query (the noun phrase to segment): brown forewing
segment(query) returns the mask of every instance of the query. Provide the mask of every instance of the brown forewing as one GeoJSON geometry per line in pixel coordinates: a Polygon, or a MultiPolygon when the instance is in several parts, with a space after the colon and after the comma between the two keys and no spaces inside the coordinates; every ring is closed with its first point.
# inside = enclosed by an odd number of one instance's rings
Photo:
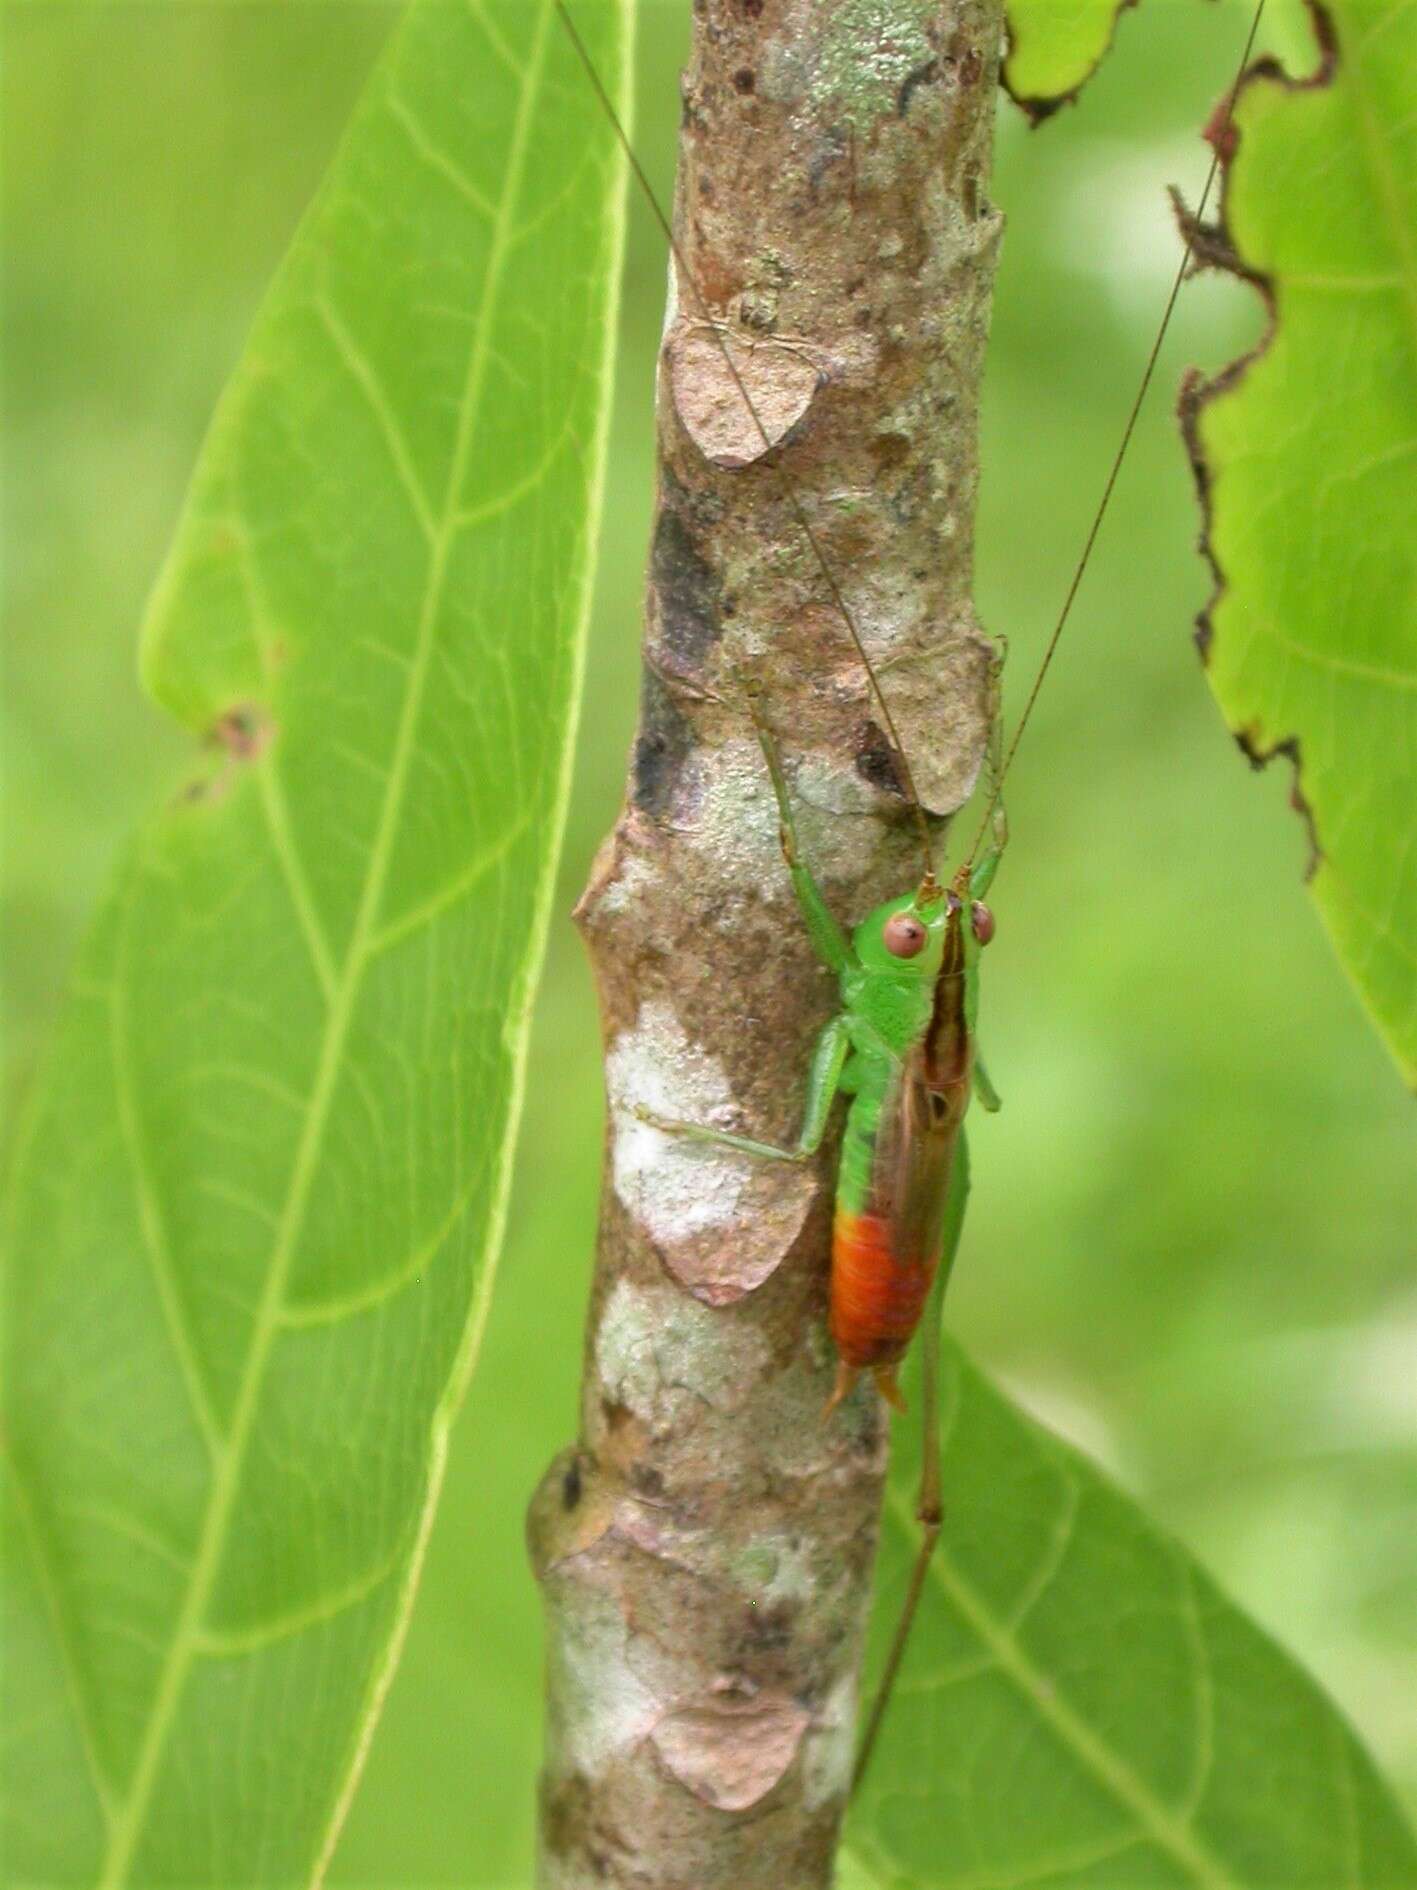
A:
{"type": "Polygon", "coordinates": [[[891,1230],[891,1250],[899,1266],[932,1265],[939,1256],[951,1170],[963,1111],[959,1086],[932,1084],[926,1077],[923,1048],[918,1045],[906,1054],[882,1101],[872,1173],[871,1212],[887,1220],[891,1230]]]}

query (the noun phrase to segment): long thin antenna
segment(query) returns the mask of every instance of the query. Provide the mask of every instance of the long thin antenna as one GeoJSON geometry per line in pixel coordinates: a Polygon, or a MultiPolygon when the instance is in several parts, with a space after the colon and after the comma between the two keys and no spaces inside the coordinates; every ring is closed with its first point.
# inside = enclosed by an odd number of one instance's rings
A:
{"type": "Polygon", "coordinates": [[[978,829],[967,859],[972,866],[1002,793],[1002,789],[1052,663],[1106,515],[1149,388],[1171,320],[1194,253],[1196,232],[1204,215],[1215,182],[1240,83],[1247,68],[1267,0],[1258,0],[1236,73],[1211,139],[1214,150],[1197,211],[1188,225],[1184,250],[1127,421],[1062,605],[1001,767],[995,774],[978,829]]]}
{"type": "MultiPolygon", "coordinates": [[[[555,0],[555,7],[655,219],[663,233],[682,280],[690,292],[698,314],[713,335],[733,383],[768,453],[775,445],[726,342],[720,323],[715,320],[659,199],[585,45],[564,0],[555,0]]],[[[931,833],[898,729],[852,613],[791,478],[779,463],[772,466],[796,523],[813,554],[834,605],[846,627],[878,705],[919,833],[924,863],[923,888],[935,885],[931,833]]]]}

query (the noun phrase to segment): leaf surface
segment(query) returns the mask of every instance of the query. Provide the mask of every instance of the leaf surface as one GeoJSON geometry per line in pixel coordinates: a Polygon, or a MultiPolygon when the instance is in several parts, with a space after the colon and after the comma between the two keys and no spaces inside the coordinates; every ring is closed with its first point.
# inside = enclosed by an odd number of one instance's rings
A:
{"type": "MultiPolygon", "coordinates": [[[[872,1765],[849,1818],[843,1890],[1045,1885],[1051,1890],[1294,1889],[1407,1890],[1417,1883],[1417,1847],[1377,1774],[1338,1712],[1291,1661],[1220,1594],[1189,1557],[1077,1453],[1022,1415],[954,1351],[946,1351],[943,1409],[945,1521],[911,1644],[872,1765]]],[[[919,1431],[907,1419],[894,1425],[896,1459],[887,1496],[873,1640],[879,1658],[898,1611],[918,1536],[914,1515],[919,1431]]]]}
{"type": "Polygon", "coordinates": [[[1323,68],[1311,83],[1294,84],[1268,63],[1250,75],[1235,105],[1236,150],[1226,167],[1219,254],[1261,283],[1272,307],[1272,330],[1258,351],[1208,385],[1193,383],[1184,402],[1219,586],[1202,629],[1209,679],[1228,724],[1253,758],[1289,753],[1316,847],[1312,889],[1337,952],[1409,1082],[1417,1081],[1417,631],[1417,114],[1413,110],[1417,11],[1405,0],[1341,0],[1316,17],[1328,42],[1323,68]]]}
{"type": "MultiPolygon", "coordinates": [[[[532,989],[542,952],[565,805],[603,451],[622,211],[620,161],[549,0],[457,6],[422,0],[398,29],[268,299],[216,416],[144,633],[143,672],[156,697],[213,746],[205,779],[146,823],[82,947],[71,997],[11,1165],[6,1274],[6,1862],[9,1881],[33,1884],[287,1884],[311,1880],[331,1845],[395,1661],[440,1478],[448,1428],[476,1352],[502,1222],[532,989]]],[[[613,95],[626,89],[628,7],[582,4],[581,28],[613,95]]]]}
{"type": "Polygon", "coordinates": [[[1128,0],[1010,0],[1006,8],[1009,40],[1002,79],[1011,95],[1034,119],[1041,119],[1075,96],[1109,49],[1121,10],[1128,0]]]}

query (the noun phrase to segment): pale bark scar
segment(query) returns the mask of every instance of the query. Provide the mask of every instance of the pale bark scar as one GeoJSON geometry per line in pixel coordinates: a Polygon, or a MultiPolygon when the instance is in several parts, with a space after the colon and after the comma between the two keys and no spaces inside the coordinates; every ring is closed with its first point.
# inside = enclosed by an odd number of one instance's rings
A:
{"type": "Polygon", "coordinates": [[[747,467],[776,446],[801,422],[827,377],[802,347],[770,338],[744,342],[725,330],[699,323],[682,328],[666,346],[670,383],[676,412],[688,433],[709,463],[728,469],[747,467]],[[752,402],[752,411],[744,401],[744,388],[752,402]]]}
{"type": "Polygon", "coordinates": [[[656,1723],[650,1738],[664,1766],[699,1801],[723,1811],[740,1812],[759,1802],[781,1781],[795,1758],[811,1715],[789,1696],[780,1694],[745,1694],[729,1686],[673,1709],[656,1723]]]}
{"type": "Polygon", "coordinates": [[[633,1027],[618,1034],[606,1060],[611,1119],[613,1184],[622,1206],[648,1233],[667,1271],[696,1298],[710,1305],[727,1305],[758,1288],[782,1264],[800,1230],[819,1184],[812,1172],[735,1153],[662,1130],[634,1113],[640,1108],[659,1118],[737,1129],[731,1089],[720,1063],[692,1043],[669,1003],[653,999],[642,1006],[633,1027]]]}

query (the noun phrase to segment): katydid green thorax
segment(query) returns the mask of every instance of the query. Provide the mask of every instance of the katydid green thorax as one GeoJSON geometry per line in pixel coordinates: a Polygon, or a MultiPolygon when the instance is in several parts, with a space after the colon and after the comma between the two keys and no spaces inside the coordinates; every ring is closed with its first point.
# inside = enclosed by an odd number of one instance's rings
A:
{"type": "Polygon", "coordinates": [[[937,1089],[951,1114],[963,1118],[972,1073],[974,1019],[978,1009],[978,943],[968,868],[962,868],[948,892],[931,885],[876,906],[851,934],[854,960],[840,976],[844,1013],[853,1054],[844,1085],[852,1094],[838,1177],[838,1207],[851,1215],[865,1212],[873,1199],[880,1118],[901,1062],[918,1050],[928,1085],[937,1089]],[[901,956],[900,945],[918,947],[901,956]]]}
{"type": "Polygon", "coordinates": [[[846,1010],[862,1019],[896,1056],[903,1056],[921,1037],[941,1001],[950,1003],[944,986],[963,980],[961,1017],[971,1031],[977,1011],[977,969],[980,946],[972,921],[969,870],[962,867],[948,893],[932,884],[880,904],[854,929],[851,941],[856,963],[842,972],[841,987],[846,1010]],[[911,956],[902,956],[887,943],[890,921],[902,916],[917,923],[924,933],[923,944],[911,956]]]}

